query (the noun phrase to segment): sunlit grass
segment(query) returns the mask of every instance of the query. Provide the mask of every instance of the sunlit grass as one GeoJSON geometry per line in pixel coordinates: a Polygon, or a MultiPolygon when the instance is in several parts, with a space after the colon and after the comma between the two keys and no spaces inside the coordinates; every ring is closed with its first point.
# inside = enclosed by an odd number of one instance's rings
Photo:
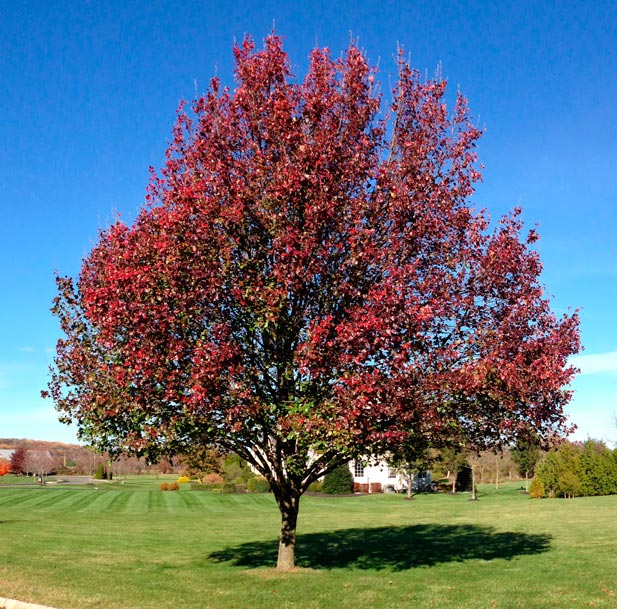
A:
{"type": "Polygon", "coordinates": [[[219,495],[201,491],[160,492],[157,479],[138,479],[91,488],[0,488],[0,595],[69,609],[234,608],[398,608],[402,607],[470,609],[617,607],[614,575],[617,570],[617,497],[564,500],[530,500],[514,486],[483,490],[479,501],[473,503],[466,494],[421,496],[412,501],[390,495],[346,498],[306,497],[302,499],[297,557],[299,568],[290,574],[274,571],[279,517],[271,495],[219,495]]]}

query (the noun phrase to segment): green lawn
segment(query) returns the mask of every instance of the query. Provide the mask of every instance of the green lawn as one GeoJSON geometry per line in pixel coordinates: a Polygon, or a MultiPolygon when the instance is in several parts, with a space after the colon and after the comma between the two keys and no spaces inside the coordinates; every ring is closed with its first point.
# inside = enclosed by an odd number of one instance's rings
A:
{"type": "Polygon", "coordinates": [[[220,495],[183,488],[180,492],[159,492],[157,480],[128,480],[123,484],[100,485],[98,489],[61,487],[0,488],[0,595],[70,609],[191,609],[298,608],[357,609],[372,608],[523,609],[617,607],[617,497],[564,500],[530,500],[514,486],[483,490],[479,502],[470,502],[466,494],[421,496],[410,502],[391,495],[346,498],[306,497],[302,499],[298,545],[298,571],[284,574],[274,571],[279,516],[271,495],[220,495]]]}

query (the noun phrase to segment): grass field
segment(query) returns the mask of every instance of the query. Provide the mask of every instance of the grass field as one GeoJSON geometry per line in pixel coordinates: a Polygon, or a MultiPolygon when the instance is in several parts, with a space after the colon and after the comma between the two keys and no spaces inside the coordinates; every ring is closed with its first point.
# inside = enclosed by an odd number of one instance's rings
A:
{"type": "Polygon", "coordinates": [[[140,480],[94,488],[1,486],[0,491],[0,595],[68,609],[206,609],[257,608],[348,609],[382,608],[515,609],[617,608],[617,497],[585,498],[569,500],[530,500],[514,486],[481,490],[480,500],[472,503],[465,494],[420,496],[411,502],[392,495],[341,498],[303,497],[301,508],[296,572],[278,574],[275,570],[279,516],[271,495],[221,495],[184,489],[179,492],[159,492],[156,480],[140,480]]]}

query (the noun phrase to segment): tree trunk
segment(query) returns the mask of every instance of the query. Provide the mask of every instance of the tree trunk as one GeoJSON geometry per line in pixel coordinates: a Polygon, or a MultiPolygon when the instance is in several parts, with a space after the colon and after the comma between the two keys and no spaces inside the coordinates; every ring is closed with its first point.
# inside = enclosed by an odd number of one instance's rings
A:
{"type": "Polygon", "coordinates": [[[282,570],[292,570],[295,566],[296,530],[300,496],[284,492],[277,494],[275,490],[275,496],[281,515],[281,527],[278,556],[277,565],[277,569],[282,570]]]}
{"type": "Polygon", "coordinates": [[[473,466],[471,467],[472,479],[472,484],[471,499],[473,500],[477,500],[476,482],[476,478],[475,467],[473,466]]]}
{"type": "Polygon", "coordinates": [[[526,470],[525,475],[525,491],[528,495],[528,484],[529,480],[528,477],[528,473],[526,470]]]}

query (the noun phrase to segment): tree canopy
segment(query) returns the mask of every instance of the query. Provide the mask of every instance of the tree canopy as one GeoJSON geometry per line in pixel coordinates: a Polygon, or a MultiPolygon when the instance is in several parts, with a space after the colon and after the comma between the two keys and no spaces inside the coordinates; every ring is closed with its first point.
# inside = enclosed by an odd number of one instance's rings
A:
{"type": "Polygon", "coordinates": [[[531,428],[539,437],[568,430],[563,409],[571,394],[564,389],[574,373],[566,358],[579,349],[578,315],[554,316],[540,280],[541,262],[530,246],[538,237],[533,230],[524,236],[519,208],[501,219],[491,231],[488,214],[474,209],[469,200],[478,179],[476,144],[481,133],[471,118],[465,99],[459,94],[450,112],[446,103],[446,83],[439,78],[424,81],[400,52],[390,107],[381,96],[376,70],[353,42],[339,59],[326,49],[314,48],[304,80],[294,78],[280,38],[272,33],[258,50],[250,37],[234,47],[236,88],[226,88],[214,77],[207,93],[195,101],[190,111],[181,105],[163,170],[151,177],[146,204],[132,226],[118,220],[104,232],[84,261],[78,280],[58,276],[59,294],[53,307],[66,337],[59,341],[49,389],[63,420],[76,422],[82,436],[107,451],[129,451],[155,458],[206,444],[239,454],[269,481],[283,515],[279,567],[292,567],[298,499],[313,481],[357,455],[383,454],[406,446],[456,443],[484,447],[511,441],[531,428]]]}

